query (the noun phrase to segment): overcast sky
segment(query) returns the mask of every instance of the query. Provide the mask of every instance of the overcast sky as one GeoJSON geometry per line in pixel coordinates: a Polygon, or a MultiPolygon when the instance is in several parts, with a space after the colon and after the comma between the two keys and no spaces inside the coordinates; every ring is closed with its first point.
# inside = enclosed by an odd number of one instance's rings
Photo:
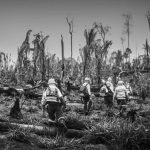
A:
{"type": "MultiPolygon", "coordinates": [[[[33,40],[33,35],[41,31],[42,31],[44,35],[51,35],[46,44],[46,51],[55,54],[59,57],[61,56],[61,43],[60,45],[61,33],[64,37],[65,51],[65,57],[70,57],[70,41],[69,28],[66,19],[67,15],[69,19],[73,19],[74,23],[73,44],[73,57],[76,58],[79,56],[79,48],[84,46],[85,42],[84,35],[83,33],[85,28],[91,28],[94,21],[95,22],[101,22],[104,26],[108,25],[111,26],[110,34],[105,38],[107,38],[113,41],[113,45],[110,48],[110,52],[120,49],[122,49],[121,40],[119,39],[123,36],[126,40],[124,44],[127,48],[127,38],[124,34],[122,36],[124,19],[121,15],[129,13],[133,16],[132,23],[130,45],[134,56],[136,56],[136,48],[139,54],[141,54],[143,50],[142,48],[146,38],[150,39],[150,35],[147,21],[145,15],[148,10],[150,10],[150,0],[1,0],[0,3],[0,51],[3,51],[7,53],[11,53],[14,60],[16,59],[17,55],[17,47],[20,47],[25,37],[26,31],[32,28],[31,41],[33,40]]],[[[33,47],[33,45],[30,46],[33,47]]]]}

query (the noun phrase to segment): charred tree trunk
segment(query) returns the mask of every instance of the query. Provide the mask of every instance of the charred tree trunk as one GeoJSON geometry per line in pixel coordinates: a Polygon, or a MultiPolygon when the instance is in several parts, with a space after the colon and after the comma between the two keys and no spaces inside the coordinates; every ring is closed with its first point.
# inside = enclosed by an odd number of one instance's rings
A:
{"type": "MultiPolygon", "coordinates": [[[[4,122],[0,122],[0,129],[1,133],[3,131],[9,131],[11,129],[17,129],[30,130],[30,132],[34,133],[38,135],[45,135],[52,136],[56,136],[60,134],[62,134],[62,129],[63,128],[59,128],[54,126],[49,127],[45,126],[37,126],[33,125],[21,124],[14,123],[4,122]]],[[[85,134],[85,132],[80,130],[69,129],[64,133],[63,134],[64,134],[66,138],[80,138],[84,136],[85,134]]]]}
{"type": "Polygon", "coordinates": [[[87,61],[87,57],[85,57],[85,61],[83,71],[83,80],[85,77],[86,71],[87,61]]]}
{"type": "Polygon", "coordinates": [[[63,36],[61,34],[61,41],[62,55],[62,66],[61,79],[62,83],[63,82],[64,74],[64,68],[65,70],[64,61],[64,45],[63,36]]]}
{"type": "Polygon", "coordinates": [[[98,71],[97,69],[98,73],[97,71],[98,75],[97,73],[98,81],[98,85],[99,87],[101,80],[100,73],[101,67],[101,63],[99,59],[98,62],[98,69],[97,67],[98,71]]]}
{"type": "Polygon", "coordinates": [[[45,54],[43,49],[42,56],[42,81],[46,80],[45,79],[46,70],[45,65],[45,54]]]}
{"type": "Polygon", "coordinates": [[[34,65],[33,72],[33,81],[35,77],[37,72],[36,67],[36,61],[34,61],[34,65]]]}
{"type": "Polygon", "coordinates": [[[21,119],[22,117],[21,109],[20,108],[20,103],[19,105],[20,101],[18,97],[17,97],[13,107],[12,107],[10,111],[10,115],[12,118],[21,119]]]}

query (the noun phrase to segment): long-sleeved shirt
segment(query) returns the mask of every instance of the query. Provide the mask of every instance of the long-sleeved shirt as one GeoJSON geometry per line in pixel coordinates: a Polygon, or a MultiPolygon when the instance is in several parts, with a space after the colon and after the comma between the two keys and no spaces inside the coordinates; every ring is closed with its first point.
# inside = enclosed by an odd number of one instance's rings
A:
{"type": "Polygon", "coordinates": [[[130,85],[128,83],[126,86],[127,92],[128,94],[132,94],[132,89],[130,85]]]}
{"type": "Polygon", "coordinates": [[[114,98],[121,99],[126,99],[126,98],[128,95],[126,87],[123,85],[119,86],[117,86],[114,93],[114,98]]]}
{"type": "Polygon", "coordinates": [[[90,84],[86,83],[84,83],[83,86],[87,86],[86,87],[89,95],[91,96],[91,93],[90,84]]]}
{"type": "Polygon", "coordinates": [[[109,90],[113,93],[114,93],[113,85],[112,82],[109,86],[107,85],[108,86],[104,85],[102,86],[100,90],[100,93],[105,93],[105,94],[109,92],[109,90]],[[108,89],[108,88],[109,88],[110,89],[108,89]]]}
{"type": "Polygon", "coordinates": [[[45,90],[43,92],[42,98],[41,102],[43,106],[46,102],[46,101],[50,101],[55,102],[56,101],[57,103],[57,98],[58,96],[59,98],[62,97],[62,93],[60,91],[56,86],[57,85],[49,85],[49,87],[45,90]],[[51,93],[55,93],[56,92],[57,93],[57,97],[55,96],[51,95],[49,95],[49,91],[50,89],[51,93]]]}

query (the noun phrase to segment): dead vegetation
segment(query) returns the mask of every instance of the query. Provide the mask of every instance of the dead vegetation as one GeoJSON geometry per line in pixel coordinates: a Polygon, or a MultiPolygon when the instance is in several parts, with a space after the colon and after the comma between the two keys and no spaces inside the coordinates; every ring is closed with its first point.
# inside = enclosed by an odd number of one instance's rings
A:
{"type": "Polygon", "coordinates": [[[84,34],[86,43],[79,51],[81,57],[76,60],[72,58],[72,45],[73,21],[69,22],[67,17],[67,22],[69,26],[69,32],[71,36],[71,58],[66,59],[64,56],[64,44],[63,37],[61,34],[62,59],[56,58],[56,54],[45,53],[45,44],[49,37],[49,35],[44,36],[42,32],[33,35],[32,43],[29,42],[32,30],[27,31],[25,39],[22,44],[18,49],[18,56],[17,61],[15,64],[8,55],[2,52],[0,54],[0,146],[2,149],[13,150],[20,149],[39,150],[43,149],[64,150],[87,150],[91,149],[95,150],[99,149],[108,150],[148,150],[150,141],[150,100],[149,95],[150,89],[148,61],[149,63],[149,47],[147,39],[145,44],[146,55],[134,59],[133,63],[131,64],[130,59],[131,49],[126,48],[124,55],[120,50],[112,53],[109,62],[111,64],[107,64],[107,56],[109,48],[112,44],[112,40],[107,40],[107,35],[111,28],[100,23],[94,23],[91,29],[85,29],[84,34]],[[50,77],[54,77],[56,80],[64,96],[67,96],[67,106],[64,110],[65,124],[67,129],[59,123],[53,123],[48,120],[48,114],[45,118],[42,116],[41,99],[43,87],[47,85],[47,81],[50,77]],[[117,80],[117,76],[121,77],[124,81],[131,81],[134,94],[131,101],[129,101],[125,109],[124,113],[120,114],[116,105],[110,110],[106,108],[103,97],[100,96],[99,92],[101,85],[101,79],[106,79],[110,74],[113,78],[113,84],[115,85],[117,80]],[[94,95],[92,108],[88,116],[85,116],[83,112],[83,102],[80,97],[78,90],[85,76],[91,77],[91,90],[94,95]],[[33,48],[31,48],[31,44],[33,44],[33,48]],[[127,62],[123,62],[125,58],[127,62]]]}

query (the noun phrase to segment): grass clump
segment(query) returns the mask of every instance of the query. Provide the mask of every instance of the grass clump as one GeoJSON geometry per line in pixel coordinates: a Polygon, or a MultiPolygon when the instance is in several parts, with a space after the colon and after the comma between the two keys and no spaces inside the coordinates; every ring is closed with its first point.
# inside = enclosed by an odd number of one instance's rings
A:
{"type": "Polygon", "coordinates": [[[91,144],[103,144],[107,145],[113,150],[130,150],[135,149],[140,150],[138,149],[144,150],[146,146],[147,147],[148,147],[150,142],[150,126],[149,128],[145,128],[145,126],[136,122],[134,123],[130,123],[132,122],[123,119],[117,118],[110,119],[106,117],[101,117],[101,119],[98,124],[93,125],[86,136],[82,138],[81,143],[86,144],[90,143],[91,144]]]}

